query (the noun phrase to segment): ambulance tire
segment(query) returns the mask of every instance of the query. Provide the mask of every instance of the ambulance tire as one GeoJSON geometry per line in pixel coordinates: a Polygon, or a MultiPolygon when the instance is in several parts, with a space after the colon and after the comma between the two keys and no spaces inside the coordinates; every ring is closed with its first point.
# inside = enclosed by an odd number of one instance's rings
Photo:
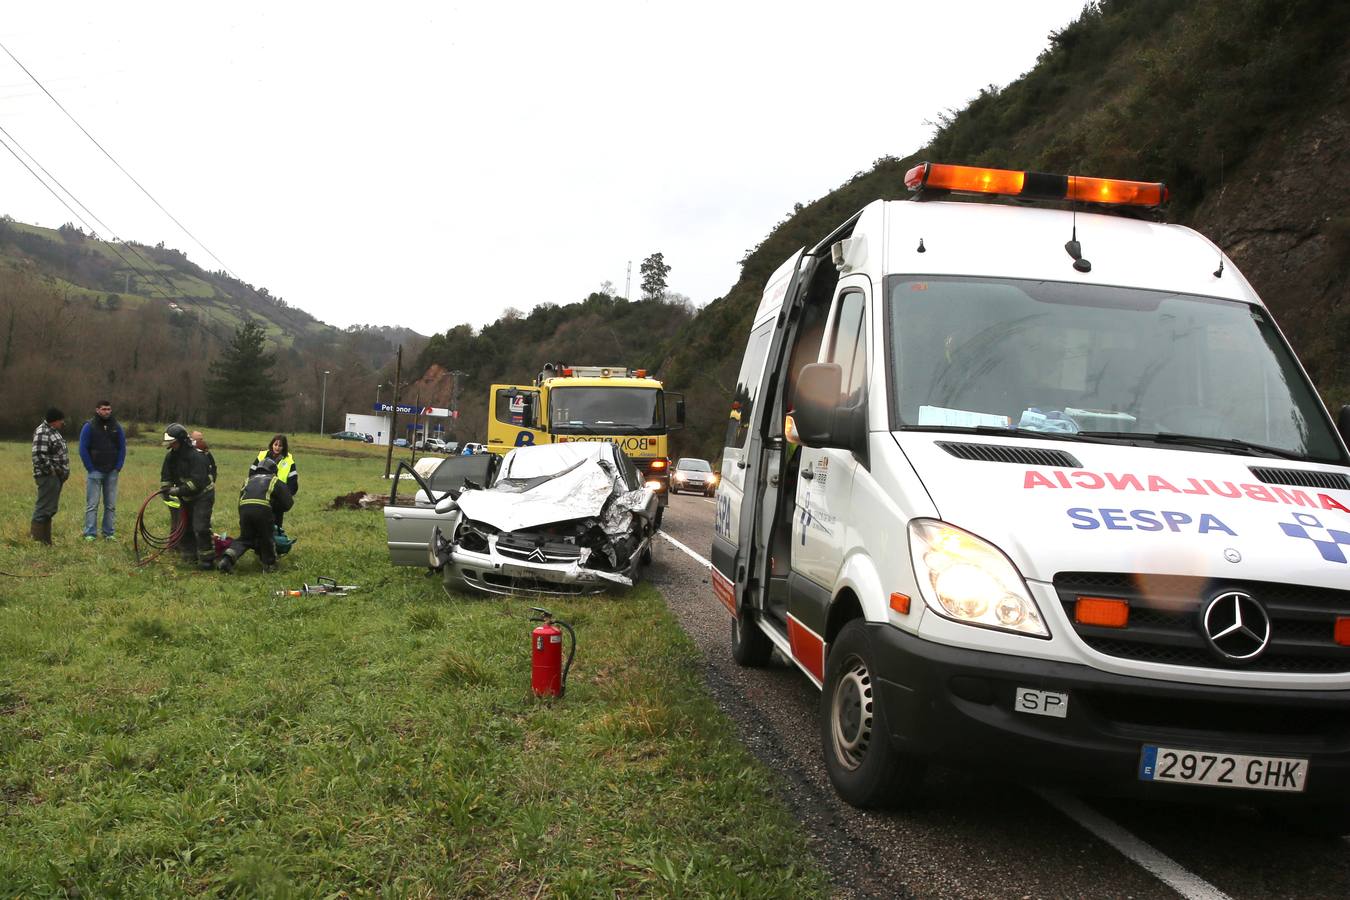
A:
{"type": "Polygon", "coordinates": [[[827,773],[838,794],[851,805],[861,808],[875,808],[902,805],[915,797],[922,782],[925,767],[922,761],[898,751],[892,742],[885,709],[874,689],[874,668],[864,620],[856,619],[846,624],[830,647],[822,693],[821,734],[827,773]]]}
{"type": "Polygon", "coordinates": [[[768,637],[750,617],[750,613],[746,610],[740,618],[733,617],[731,621],[731,646],[733,660],[740,666],[751,668],[761,668],[767,665],[772,655],[773,645],[768,637]]]}

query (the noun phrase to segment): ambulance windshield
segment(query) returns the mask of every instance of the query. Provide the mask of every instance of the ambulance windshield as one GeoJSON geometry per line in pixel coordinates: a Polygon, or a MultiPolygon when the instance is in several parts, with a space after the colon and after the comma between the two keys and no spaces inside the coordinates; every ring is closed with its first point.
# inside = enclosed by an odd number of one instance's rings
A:
{"type": "Polygon", "coordinates": [[[946,277],[893,277],[888,283],[889,372],[897,428],[937,429],[991,427],[1060,435],[1115,434],[1236,442],[1274,448],[1288,455],[1342,463],[1341,452],[1307,381],[1263,310],[1240,302],[1162,292],[1067,283],[946,277]]]}
{"type": "Polygon", "coordinates": [[[550,422],[557,432],[652,434],[664,430],[664,419],[659,389],[628,387],[567,387],[554,389],[550,394],[550,422]]]}

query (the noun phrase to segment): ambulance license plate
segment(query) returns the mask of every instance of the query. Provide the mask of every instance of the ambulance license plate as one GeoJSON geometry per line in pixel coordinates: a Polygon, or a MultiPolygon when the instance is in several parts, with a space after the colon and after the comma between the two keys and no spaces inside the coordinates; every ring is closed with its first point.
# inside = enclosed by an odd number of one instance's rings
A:
{"type": "Polygon", "coordinates": [[[1139,780],[1219,787],[1288,792],[1303,792],[1309,763],[1305,759],[1229,754],[1146,745],[1142,749],[1139,780]]]}

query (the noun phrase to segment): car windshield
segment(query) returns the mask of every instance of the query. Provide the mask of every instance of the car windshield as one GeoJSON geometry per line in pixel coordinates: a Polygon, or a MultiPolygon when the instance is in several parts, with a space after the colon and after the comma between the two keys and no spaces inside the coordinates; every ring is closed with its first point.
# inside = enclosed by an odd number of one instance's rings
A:
{"type": "Polygon", "coordinates": [[[660,402],[660,392],[653,388],[625,387],[568,387],[553,390],[550,394],[550,421],[555,429],[561,431],[591,431],[601,433],[608,431],[628,433],[654,433],[662,429],[664,424],[663,406],[660,402]]]}
{"type": "Polygon", "coordinates": [[[942,277],[920,278],[895,276],[888,281],[889,376],[895,427],[927,430],[997,428],[1088,439],[1093,434],[1233,449],[1343,462],[1341,452],[1312,389],[1264,310],[1241,302],[1145,290],[1053,282],[942,277]]]}
{"type": "Polygon", "coordinates": [[[711,467],[707,461],[700,459],[681,459],[677,465],[677,469],[686,471],[711,472],[711,467]]]}

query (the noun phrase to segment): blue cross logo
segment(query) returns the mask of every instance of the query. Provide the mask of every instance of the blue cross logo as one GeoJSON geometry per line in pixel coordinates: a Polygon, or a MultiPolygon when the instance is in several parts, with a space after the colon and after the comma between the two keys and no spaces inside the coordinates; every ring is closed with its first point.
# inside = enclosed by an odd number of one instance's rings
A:
{"type": "Polygon", "coordinates": [[[1297,538],[1311,540],[1318,549],[1325,561],[1347,564],[1347,558],[1341,546],[1350,546],[1350,532],[1324,527],[1314,515],[1293,512],[1295,523],[1279,523],[1286,536],[1297,538]],[[1316,529],[1311,534],[1309,529],[1316,529]]]}

